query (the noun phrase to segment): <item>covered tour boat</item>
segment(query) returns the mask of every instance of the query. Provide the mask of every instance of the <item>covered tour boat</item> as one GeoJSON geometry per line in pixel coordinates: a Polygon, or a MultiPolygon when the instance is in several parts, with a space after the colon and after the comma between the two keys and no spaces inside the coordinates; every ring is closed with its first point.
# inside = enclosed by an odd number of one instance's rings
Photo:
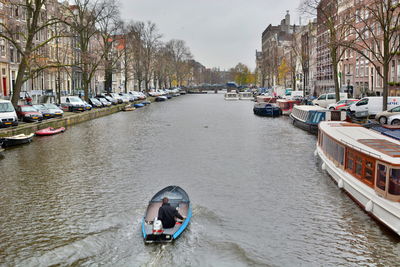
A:
{"type": "Polygon", "coordinates": [[[294,106],[300,104],[300,101],[298,100],[280,99],[279,99],[276,101],[278,106],[282,111],[282,114],[285,115],[290,115],[290,114],[292,111],[294,106]]]}
{"type": "Polygon", "coordinates": [[[400,141],[359,125],[345,122],[321,122],[319,125],[319,132],[316,152],[323,161],[322,169],[326,170],[335,181],[339,187],[345,190],[351,197],[357,203],[368,213],[387,226],[400,236],[400,141]]]}
{"type": "Polygon", "coordinates": [[[169,186],[156,193],[150,201],[142,222],[142,232],[145,243],[162,242],[171,242],[179,237],[187,227],[191,219],[192,214],[192,210],[189,197],[185,191],[178,186],[169,186]],[[157,219],[159,209],[162,205],[162,199],[168,196],[170,205],[178,210],[178,212],[186,219],[180,223],[178,220],[173,228],[164,229],[160,220],[157,219]]]}
{"type": "Polygon", "coordinates": [[[65,130],[65,128],[63,127],[57,128],[57,129],[50,127],[39,130],[34,133],[36,134],[34,135],[41,136],[48,136],[53,135],[64,132],[65,130]]]}
{"type": "Polygon", "coordinates": [[[347,118],[347,113],[344,111],[327,110],[319,106],[301,105],[294,106],[291,114],[289,115],[292,120],[294,125],[313,134],[317,134],[318,130],[318,124],[322,121],[345,121],[347,118]]]}
{"type": "Polygon", "coordinates": [[[228,92],[224,94],[224,99],[229,101],[232,100],[239,100],[239,97],[237,93],[233,91],[234,92],[228,92]]]}
{"type": "Polygon", "coordinates": [[[2,146],[5,147],[15,146],[29,143],[31,142],[34,135],[33,133],[29,134],[30,135],[21,134],[9,137],[0,138],[0,143],[2,143],[2,146]]]}

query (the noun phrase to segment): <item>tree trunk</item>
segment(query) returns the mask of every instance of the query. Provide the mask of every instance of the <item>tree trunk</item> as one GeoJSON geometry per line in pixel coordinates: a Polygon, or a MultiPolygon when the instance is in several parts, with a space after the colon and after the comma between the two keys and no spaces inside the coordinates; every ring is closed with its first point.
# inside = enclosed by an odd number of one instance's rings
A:
{"type": "Polygon", "coordinates": [[[387,110],[388,95],[389,95],[388,89],[389,71],[389,64],[391,63],[387,63],[383,65],[383,101],[383,109],[384,111],[387,110]]]}
{"type": "Polygon", "coordinates": [[[88,101],[89,97],[88,94],[89,92],[90,80],[88,76],[88,73],[85,71],[83,71],[82,76],[83,83],[84,89],[83,87],[84,91],[84,100],[87,101],[88,101]]]}
{"type": "Polygon", "coordinates": [[[12,98],[11,101],[14,107],[16,107],[20,98],[20,94],[24,81],[24,74],[27,68],[26,60],[26,56],[23,56],[20,64],[18,68],[18,72],[17,77],[13,90],[12,98]]]}
{"type": "Polygon", "coordinates": [[[333,71],[333,76],[335,88],[335,94],[336,102],[340,101],[340,91],[338,77],[338,71],[337,52],[337,48],[331,48],[331,56],[333,71]]]}

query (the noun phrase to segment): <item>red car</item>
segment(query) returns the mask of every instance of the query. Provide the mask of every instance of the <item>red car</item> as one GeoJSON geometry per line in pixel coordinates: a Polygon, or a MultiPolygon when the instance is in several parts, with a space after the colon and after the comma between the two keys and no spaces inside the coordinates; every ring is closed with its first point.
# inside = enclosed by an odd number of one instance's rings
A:
{"type": "Polygon", "coordinates": [[[19,119],[26,122],[34,122],[43,120],[43,118],[42,113],[37,111],[33,106],[29,105],[18,105],[16,109],[16,112],[19,119]]]}
{"type": "Polygon", "coordinates": [[[346,100],[341,100],[336,103],[332,104],[328,106],[328,109],[333,110],[347,110],[350,105],[354,103],[359,101],[359,99],[344,99],[346,100]]]}

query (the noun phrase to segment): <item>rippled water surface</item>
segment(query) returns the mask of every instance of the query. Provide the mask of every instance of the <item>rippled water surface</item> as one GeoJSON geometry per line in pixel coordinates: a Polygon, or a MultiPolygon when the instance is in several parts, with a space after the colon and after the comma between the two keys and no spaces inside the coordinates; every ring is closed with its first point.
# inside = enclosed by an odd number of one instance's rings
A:
{"type": "Polygon", "coordinates": [[[399,264],[400,247],[398,238],[370,218],[320,169],[320,162],[314,155],[316,138],[293,126],[286,117],[272,119],[257,117],[252,114],[252,102],[224,101],[222,94],[187,95],[131,112],[119,113],[74,126],[61,135],[34,139],[32,144],[7,150],[0,164],[0,264],[6,266],[95,265],[118,266],[265,266],[391,266],[399,264]],[[176,243],[164,245],[144,245],[141,235],[140,223],[149,199],[160,189],[171,184],[179,185],[187,191],[193,204],[193,218],[190,226],[176,243]]]}

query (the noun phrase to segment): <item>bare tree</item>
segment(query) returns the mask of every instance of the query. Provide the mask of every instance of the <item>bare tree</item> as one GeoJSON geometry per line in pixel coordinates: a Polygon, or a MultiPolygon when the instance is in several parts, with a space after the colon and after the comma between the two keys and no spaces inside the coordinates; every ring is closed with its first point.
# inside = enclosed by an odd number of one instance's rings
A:
{"type": "Polygon", "coordinates": [[[192,56],[190,52],[190,49],[188,48],[183,40],[179,40],[173,39],[166,44],[166,47],[171,56],[172,62],[174,69],[174,73],[178,86],[182,86],[185,74],[185,62],[190,59],[192,58],[192,56]]]}
{"type": "Polygon", "coordinates": [[[317,17],[319,45],[322,46],[326,46],[329,51],[330,60],[332,65],[334,85],[335,87],[336,101],[340,101],[340,87],[338,79],[338,64],[346,49],[343,49],[343,44],[350,43],[348,38],[350,25],[353,23],[354,19],[349,10],[346,12],[339,12],[340,5],[344,3],[344,1],[336,0],[304,0],[300,6],[300,12],[317,17]]]}
{"type": "Polygon", "coordinates": [[[10,0],[5,5],[10,9],[10,23],[0,22],[1,29],[0,33],[0,37],[8,41],[17,52],[16,57],[20,63],[18,67],[18,72],[13,89],[12,104],[16,106],[20,97],[20,93],[23,85],[30,77],[33,77],[46,68],[51,66],[45,63],[42,56],[40,59],[39,53],[43,56],[46,45],[53,40],[59,37],[58,35],[49,36],[45,34],[48,27],[61,22],[58,18],[52,18],[46,14],[50,0],[10,0]]]}
{"type": "Polygon", "coordinates": [[[97,27],[98,23],[103,20],[107,20],[108,17],[114,13],[108,7],[108,2],[105,0],[103,2],[87,0],[74,0],[74,4],[70,7],[68,16],[66,22],[74,35],[74,41],[79,50],[76,50],[76,59],[75,66],[81,73],[85,100],[88,100],[91,87],[91,83],[94,76],[100,65],[104,62],[105,52],[104,46],[106,45],[103,41],[103,37],[97,27]]]}
{"type": "Polygon", "coordinates": [[[390,63],[400,49],[400,4],[395,1],[389,0],[368,0],[355,6],[355,23],[351,25],[352,31],[354,35],[355,42],[346,46],[352,49],[368,60],[374,67],[377,74],[383,79],[383,110],[387,109],[389,75],[390,63]]]}
{"type": "Polygon", "coordinates": [[[112,88],[112,79],[113,71],[117,62],[119,62],[119,56],[122,54],[115,53],[116,49],[113,49],[114,43],[119,39],[114,37],[119,33],[122,26],[122,22],[120,19],[119,8],[118,4],[116,0],[109,0],[109,1],[100,3],[99,7],[99,11],[101,11],[100,17],[96,20],[96,27],[98,31],[101,38],[102,52],[104,58],[103,62],[104,70],[104,89],[108,92],[110,92],[112,88]]]}

